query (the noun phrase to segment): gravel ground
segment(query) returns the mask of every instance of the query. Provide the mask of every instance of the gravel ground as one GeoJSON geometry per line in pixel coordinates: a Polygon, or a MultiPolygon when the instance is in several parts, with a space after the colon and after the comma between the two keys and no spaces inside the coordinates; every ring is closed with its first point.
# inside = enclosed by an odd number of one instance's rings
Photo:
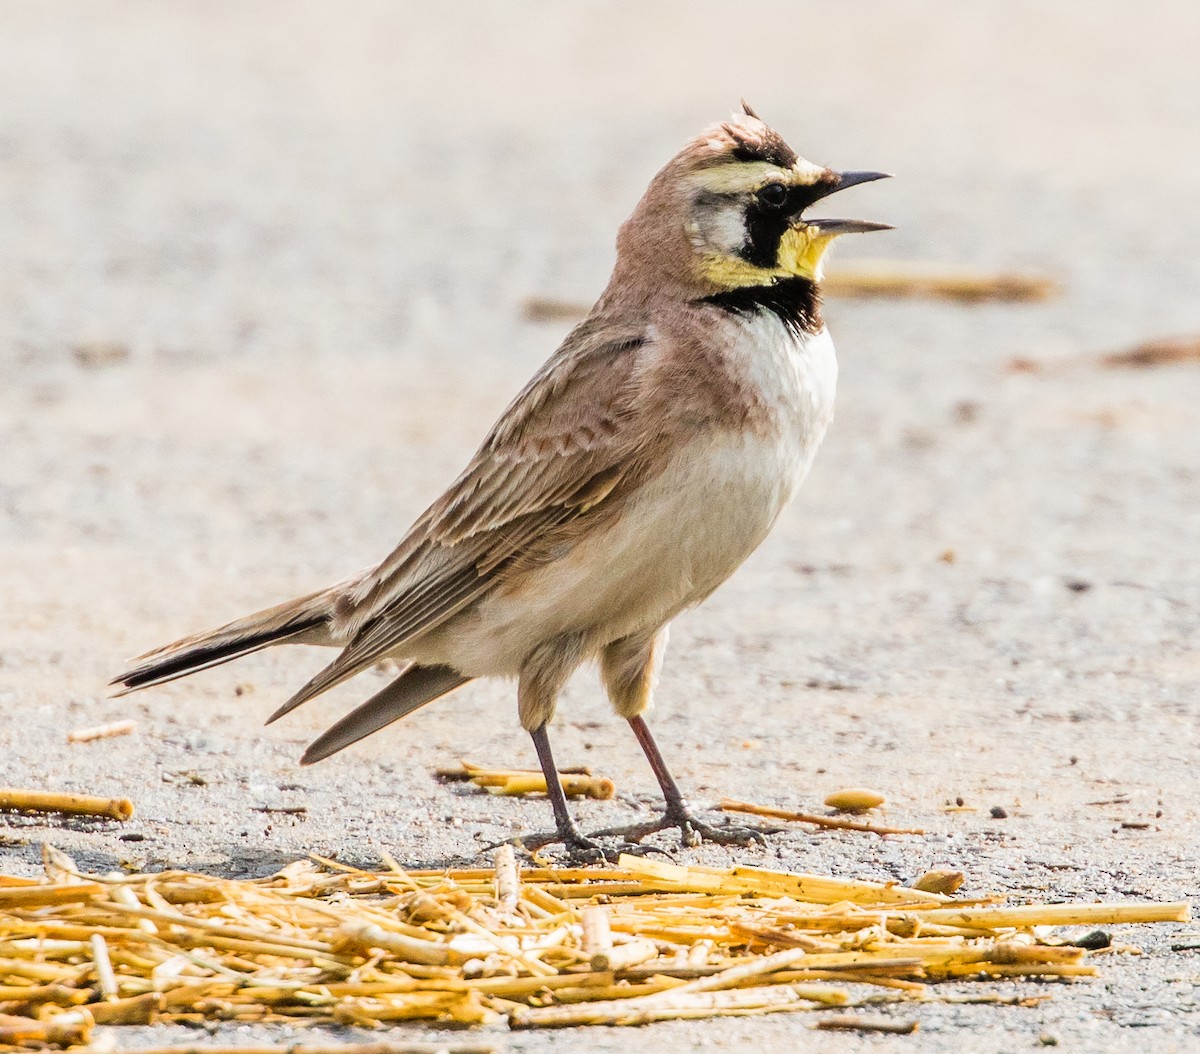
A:
{"type": "MultiPolygon", "coordinates": [[[[383,555],[468,457],[484,429],[566,330],[521,319],[525,296],[594,297],[611,267],[613,234],[653,172],[687,137],[746,97],[808,157],[846,167],[891,169],[902,178],[855,192],[854,210],[900,227],[840,252],[1041,272],[1063,283],[1063,296],[1037,306],[835,301],[826,312],[843,360],[838,417],[800,498],[759,554],[703,608],[677,621],[653,726],[699,802],[723,795],[810,809],[835,787],[866,784],[887,794],[889,820],[933,832],[920,840],[788,832],[764,850],[695,849],[678,858],[908,880],[933,864],[965,870],[968,890],[1082,900],[1197,899],[1200,793],[1195,779],[1200,608],[1200,366],[1105,370],[1096,357],[1152,337],[1199,333],[1200,7],[1191,3],[800,3],[509,4],[448,11],[409,3],[141,3],[8,0],[0,15],[0,551],[0,737],[5,783],[131,796],[139,808],[131,824],[4,822],[0,869],[35,872],[38,842],[49,839],[90,867],[182,867],[256,875],[312,850],[371,865],[384,847],[411,865],[473,860],[480,845],[547,821],[544,803],[496,800],[435,784],[431,769],[459,758],[530,766],[510,684],[479,684],[312,770],[295,766],[303,744],[379,680],[371,673],[264,730],[261,719],[328,656],[282,649],[128,700],[106,700],[103,685],[130,654],[345,575],[383,555]],[[68,747],[67,729],[130,715],[140,722],[133,737],[68,747]],[[944,813],[958,796],[980,811],[944,813]],[[305,803],[301,816],[260,810],[305,803]]],[[[1147,954],[1102,958],[1102,978],[1082,984],[962,985],[960,990],[1052,995],[1040,1008],[935,1005],[904,1009],[922,1025],[912,1038],[821,1035],[821,1050],[1013,1051],[1052,1036],[1067,1050],[1200,1050],[1197,953],[1169,951],[1192,926],[1124,930],[1147,954]]],[[[578,806],[587,826],[650,816],[652,780],[631,737],[612,719],[590,671],[571,682],[554,729],[561,763],[592,763],[619,782],[617,800],[578,806]]],[[[782,1049],[804,1041],[805,1015],[657,1025],[641,1035],[667,1048],[782,1049]]],[[[616,1029],[550,1035],[491,1033],[509,1051],[623,1051],[635,1037],[616,1029]]],[[[148,1029],[138,1042],[196,1037],[180,1029],[148,1029]]]]}

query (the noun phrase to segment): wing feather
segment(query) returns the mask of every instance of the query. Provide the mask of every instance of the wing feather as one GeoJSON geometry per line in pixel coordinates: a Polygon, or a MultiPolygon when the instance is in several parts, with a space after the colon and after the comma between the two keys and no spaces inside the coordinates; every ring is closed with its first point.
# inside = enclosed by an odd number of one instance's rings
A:
{"type": "Polygon", "coordinates": [[[347,595],[337,617],[350,642],[341,654],[280,708],[280,715],[351,676],[452,617],[497,585],[507,566],[548,533],[589,512],[612,494],[636,459],[644,431],[637,426],[637,359],[649,347],[644,331],[585,320],[510,405],[461,476],[419,519],[397,549],[347,595]]]}

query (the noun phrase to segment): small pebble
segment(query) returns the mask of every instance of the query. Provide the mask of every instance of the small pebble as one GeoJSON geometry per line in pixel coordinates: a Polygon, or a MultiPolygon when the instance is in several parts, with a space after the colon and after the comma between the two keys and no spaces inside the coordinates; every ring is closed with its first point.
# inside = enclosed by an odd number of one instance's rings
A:
{"type": "Polygon", "coordinates": [[[1069,942],[1073,946],[1093,951],[1111,947],[1112,943],[1111,935],[1105,931],[1097,929],[1069,942]]]}
{"type": "Polygon", "coordinates": [[[961,871],[945,870],[932,870],[923,874],[913,883],[911,888],[921,891],[949,895],[957,891],[964,882],[965,876],[961,871]]]}
{"type": "Polygon", "coordinates": [[[1008,817],[1008,813],[1003,807],[997,806],[993,806],[990,810],[990,816],[994,819],[1003,819],[1008,817]]]}

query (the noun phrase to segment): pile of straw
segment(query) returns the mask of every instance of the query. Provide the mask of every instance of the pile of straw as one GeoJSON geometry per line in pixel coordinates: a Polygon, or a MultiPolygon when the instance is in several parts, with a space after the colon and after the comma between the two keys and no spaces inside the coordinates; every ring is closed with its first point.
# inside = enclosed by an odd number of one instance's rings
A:
{"type": "Polygon", "coordinates": [[[964,900],[901,886],[741,867],[723,871],[622,856],[619,868],[517,868],[510,847],[501,847],[494,868],[407,872],[388,857],[378,873],[319,859],[295,862],[268,879],[234,880],[181,872],[88,875],[51,849],[44,881],[0,876],[0,1044],[67,1046],[86,1042],[94,1024],[223,1021],[373,1026],[410,1019],[475,1026],[506,1019],[512,1028],[639,1024],[656,1020],[861,1006],[931,997],[962,999],[962,993],[931,994],[930,982],[962,978],[1087,977],[1097,972],[1084,949],[1049,939],[1039,927],[1187,920],[1187,905],[1146,903],[1004,906],[995,898],[964,900]]]}

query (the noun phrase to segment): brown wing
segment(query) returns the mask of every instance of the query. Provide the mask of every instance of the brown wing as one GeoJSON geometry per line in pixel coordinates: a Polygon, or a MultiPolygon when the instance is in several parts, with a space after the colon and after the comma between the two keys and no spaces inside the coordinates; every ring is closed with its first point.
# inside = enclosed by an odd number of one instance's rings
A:
{"type": "Polygon", "coordinates": [[[642,328],[618,327],[589,318],[577,328],[509,406],[463,473],[415,524],[398,548],[346,595],[337,617],[338,629],[351,640],[343,652],[276,712],[278,716],[356,673],[453,616],[495,586],[507,565],[547,533],[587,513],[609,495],[634,465],[646,431],[638,423],[639,363],[650,345],[642,328]]]}

